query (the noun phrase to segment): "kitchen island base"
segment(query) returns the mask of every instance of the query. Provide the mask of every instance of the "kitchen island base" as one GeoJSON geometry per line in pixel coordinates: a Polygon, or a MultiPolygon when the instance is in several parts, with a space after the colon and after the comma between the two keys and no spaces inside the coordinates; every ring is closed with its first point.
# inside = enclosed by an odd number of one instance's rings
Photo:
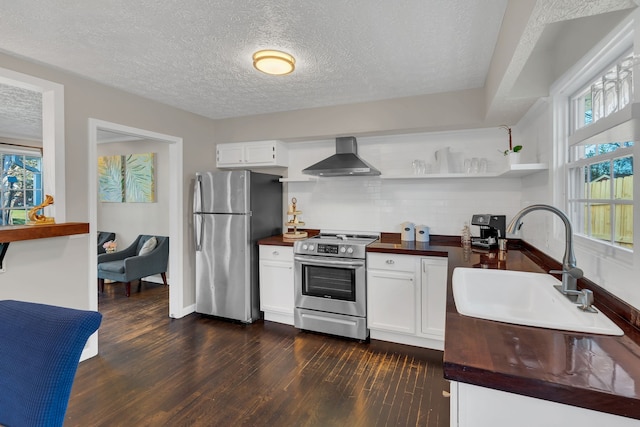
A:
{"type": "Polygon", "coordinates": [[[640,421],[634,419],[564,404],[520,395],[488,388],[452,381],[450,385],[450,426],[455,427],[509,427],[513,426],[524,427],[537,427],[541,426],[554,427],[563,427],[568,425],[586,427],[599,427],[608,426],[625,427],[640,426],[640,421]]]}
{"type": "Polygon", "coordinates": [[[418,347],[442,351],[444,350],[444,340],[437,338],[428,338],[403,334],[391,332],[382,331],[371,329],[370,332],[370,339],[418,347]]]}

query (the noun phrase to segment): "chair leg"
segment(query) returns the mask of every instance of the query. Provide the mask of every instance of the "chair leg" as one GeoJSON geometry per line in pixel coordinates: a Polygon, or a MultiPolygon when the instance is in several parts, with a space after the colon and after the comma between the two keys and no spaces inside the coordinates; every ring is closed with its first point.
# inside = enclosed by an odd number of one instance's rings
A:
{"type": "Polygon", "coordinates": [[[130,282],[126,282],[125,285],[125,293],[127,297],[130,297],[131,284],[130,282]]]}
{"type": "Polygon", "coordinates": [[[142,292],[141,291],[141,289],[142,279],[139,279],[138,282],[138,293],[142,292]]]}
{"type": "Polygon", "coordinates": [[[165,272],[161,273],[161,274],[163,281],[164,285],[167,286],[168,286],[166,275],[166,273],[165,272]]]}
{"type": "Polygon", "coordinates": [[[98,288],[99,292],[103,293],[104,291],[104,279],[100,278],[98,278],[98,288]]]}

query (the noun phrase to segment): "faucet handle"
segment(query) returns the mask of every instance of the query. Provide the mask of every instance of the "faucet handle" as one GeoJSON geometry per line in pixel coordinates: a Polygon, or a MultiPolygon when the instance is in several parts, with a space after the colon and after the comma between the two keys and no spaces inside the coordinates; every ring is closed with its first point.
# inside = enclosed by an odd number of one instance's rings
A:
{"type": "Polygon", "coordinates": [[[583,277],[584,273],[580,268],[576,267],[573,267],[567,270],[551,270],[550,269],[549,274],[557,274],[568,275],[576,279],[579,279],[583,277]]]}
{"type": "Polygon", "coordinates": [[[592,306],[594,301],[594,297],[592,291],[588,289],[582,289],[579,296],[577,301],[579,305],[578,304],[578,308],[583,311],[591,313],[597,313],[597,310],[592,306]]]}

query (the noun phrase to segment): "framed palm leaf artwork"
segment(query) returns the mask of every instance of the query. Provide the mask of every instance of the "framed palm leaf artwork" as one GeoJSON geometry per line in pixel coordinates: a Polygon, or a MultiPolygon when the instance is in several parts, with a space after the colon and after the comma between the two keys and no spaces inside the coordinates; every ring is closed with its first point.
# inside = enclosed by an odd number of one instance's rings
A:
{"type": "Polygon", "coordinates": [[[122,155],[115,155],[113,156],[102,156],[98,157],[99,196],[101,202],[124,202],[124,164],[122,155]]]}
{"type": "Polygon", "coordinates": [[[155,153],[144,153],[142,154],[134,154],[126,155],[125,178],[125,202],[151,203],[155,202],[155,186],[154,173],[155,153]]]}

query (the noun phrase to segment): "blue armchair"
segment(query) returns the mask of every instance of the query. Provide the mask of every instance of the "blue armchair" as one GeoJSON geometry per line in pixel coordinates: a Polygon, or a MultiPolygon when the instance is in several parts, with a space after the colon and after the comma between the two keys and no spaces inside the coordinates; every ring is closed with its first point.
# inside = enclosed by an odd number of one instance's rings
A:
{"type": "Polygon", "coordinates": [[[0,424],[10,426],[62,426],[80,357],[87,340],[99,327],[102,317],[100,313],[41,304],[9,300],[1,300],[0,308],[0,424]]]}
{"type": "MultiPolygon", "coordinates": [[[[98,288],[100,292],[104,292],[104,279],[125,283],[126,297],[130,296],[131,281],[141,279],[156,274],[161,274],[164,284],[167,285],[166,273],[167,269],[169,252],[169,238],[164,236],[139,235],[131,245],[123,250],[112,253],[107,253],[98,255],[98,288]],[[140,254],[147,241],[154,236],[157,242],[155,247],[149,253],[140,254]]],[[[138,288],[140,291],[140,282],[138,288]]]]}

